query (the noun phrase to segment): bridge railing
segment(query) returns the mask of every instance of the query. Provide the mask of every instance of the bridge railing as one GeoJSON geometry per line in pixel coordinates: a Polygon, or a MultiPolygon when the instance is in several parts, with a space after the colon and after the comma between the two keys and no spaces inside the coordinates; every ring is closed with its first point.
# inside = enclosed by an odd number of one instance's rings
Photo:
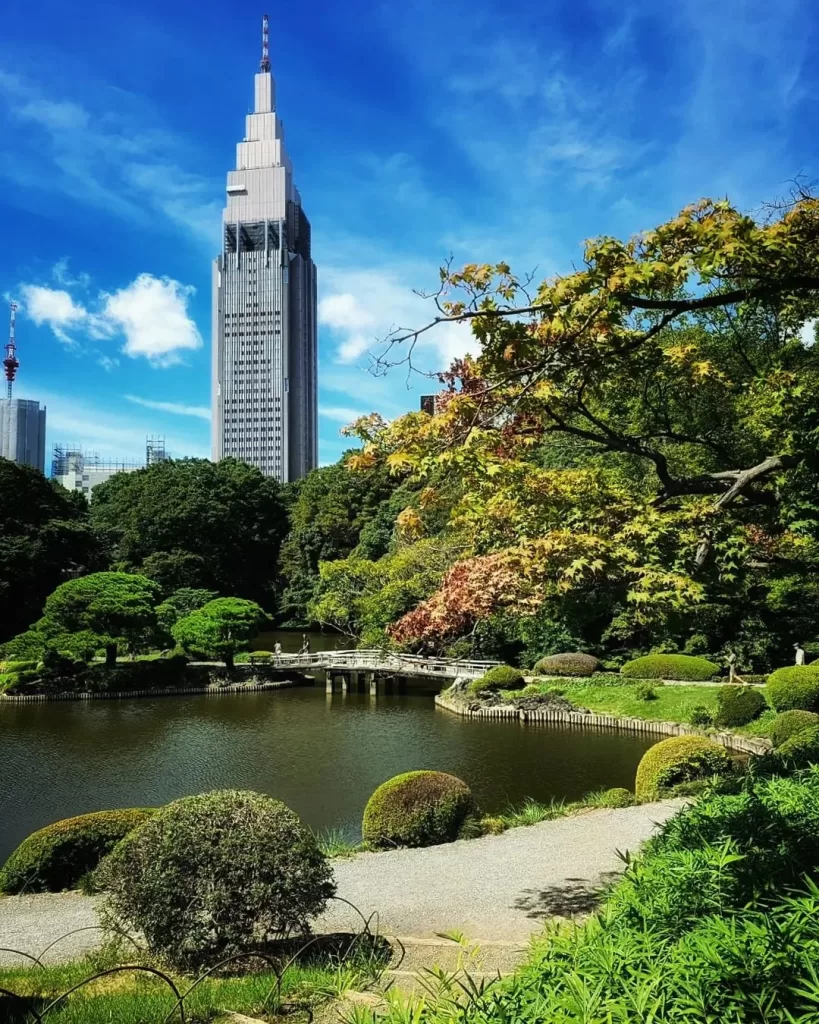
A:
{"type": "Polygon", "coordinates": [[[429,658],[420,655],[400,654],[373,649],[328,650],[314,653],[282,654],[274,657],[274,663],[289,667],[322,669],[345,668],[356,671],[372,671],[453,677],[461,675],[468,676],[480,676],[499,662],[489,660],[429,658]]]}

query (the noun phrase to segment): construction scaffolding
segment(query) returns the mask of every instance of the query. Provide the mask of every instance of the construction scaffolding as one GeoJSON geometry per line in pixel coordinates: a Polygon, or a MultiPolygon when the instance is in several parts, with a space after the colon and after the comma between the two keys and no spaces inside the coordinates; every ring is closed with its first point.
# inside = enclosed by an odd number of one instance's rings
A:
{"type": "Polygon", "coordinates": [[[146,467],[168,460],[165,444],[165,436],[149,435],[146,438],[146,456],[145,463],[146,467]]]}

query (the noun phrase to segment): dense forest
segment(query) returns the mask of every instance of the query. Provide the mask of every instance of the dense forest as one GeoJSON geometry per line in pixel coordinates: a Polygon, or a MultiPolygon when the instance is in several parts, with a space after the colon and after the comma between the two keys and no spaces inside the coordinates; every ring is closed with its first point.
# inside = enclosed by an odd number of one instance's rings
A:
{"type": "MultiPolygon", "coordinates": [[[[702,201],[653,231],[625,242],[603,237],[587,244],[582,269],[537,285],[516,277],[506,263],[443,269],[430,320],[469,320],[481,353],[441,372],[434,414],[416,411],[387,424],[375,413],[348,427],[356,444],[338,464],[318,469],[298,483],[281,486],[239,461],[182,460],[116,476],[96,489],[90,506],[26,468],[0,462],[0,611],[4,639],[31,624],[56,582],[102,568],[143,573],[167,596],[184,587],[256,600],[282,624],[336,629],[356,643],[495,657],[530,665],[540,655],[569,650],[587,650],[612,663],[646,652],[735,653],[741,666],[759,671],[784,663],[795,640],[819,653],[819,373],[813,321],[819,311],[819,202],[802,194],[759,220],[745,216],[725,202],[702,201]]],[[[418,331],[388,338],[381,365],[411,364],[418,331]]]]}

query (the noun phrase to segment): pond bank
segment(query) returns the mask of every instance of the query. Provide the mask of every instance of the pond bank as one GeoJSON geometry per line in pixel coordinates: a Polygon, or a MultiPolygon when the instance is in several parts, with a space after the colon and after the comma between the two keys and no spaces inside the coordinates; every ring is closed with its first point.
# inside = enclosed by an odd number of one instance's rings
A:
{"type": "Polygon", "coordinates": [[[705,735],[729,749],[745,753],[762,754],[770,750],[770,743],[765,740],[739,736],[728,732],[706,732],[695,727],[677,723],[631,717],[625,717],[578,711],[573,712],[551,708],[537,709],[523,709],[511,704],[480,707],[475,699],[463,700],[448,696],[446,692],[435,697],[436,706],[453,714],[467,718],[517,720],[527,723],[560,724],[583,728],[612,729],[636,733],[663,736],[694,735],[705,735]]]}
{"type": "MultiPolygon", "coordinates": [[[[686,802],[678,799],[615,810],[595,810],[491,836],[425,848],[360,854],[332,862],[339,896],[353,904],[365,917],[375,914],[371,927],[382,935],[430,939],[442,932],[461,930],[472,940],[527,942],[547,918],[587,913],[594,907],[596,890],[616,876],[624,867],[617,851],[635,850],[686,802]]],[[[0,945],[36,954],[72,929],[96,927],[98,899],[74,892],[0,898],[0,945]]],[[[315,925],[318,932],[360,931],[362,918],[349,906],[334,900],[315,925]]],[[[101,932],[81,931],[55,946],[46,961],[59,962],[80,956],[99,946],[101,932]]],[[[11,954],[0,951],[0,965],[21,962],[11,954]]]]}
{"type": "Polygon", "coordinates": [[[270,681],[242,682],[221,685],[217,684],[198,686],[158,688],[135,690],[103,691],[70,691],[48,694],[10,695],[0,694],[0,702],[11,704],[98,700],[116,700],[132,698],[173,696],[194,694],[216,696],[264,691],[314,685],[311,676],[303,679],[270,681]]]}

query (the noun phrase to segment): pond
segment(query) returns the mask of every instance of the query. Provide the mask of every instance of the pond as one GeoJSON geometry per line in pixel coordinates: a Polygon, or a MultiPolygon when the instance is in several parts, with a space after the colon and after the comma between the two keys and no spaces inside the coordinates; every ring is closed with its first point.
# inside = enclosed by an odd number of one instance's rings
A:
{"type": "Polygon", "coordinates": [[[576,798],[599,787],[632,786],[637,763],[653,740],[642,736],[499,721],[468,721],[435,708],[432,694],[412,691],[405,695],[325,694],[323,685],[308,688],[217,697],[196,695],[128,700],[0,706],[0,864],[20,841],[33,830],[61,818],[99,809],[160,805],[180,796],[223,787],[254,789],[284,800],[314,829],[341,829],[351,838],[359,836],[361,816],[368,797],[379,784],[399,772],[421,768],[448,771],[468,782],[487,814],[524,799],[576,798]]]}

